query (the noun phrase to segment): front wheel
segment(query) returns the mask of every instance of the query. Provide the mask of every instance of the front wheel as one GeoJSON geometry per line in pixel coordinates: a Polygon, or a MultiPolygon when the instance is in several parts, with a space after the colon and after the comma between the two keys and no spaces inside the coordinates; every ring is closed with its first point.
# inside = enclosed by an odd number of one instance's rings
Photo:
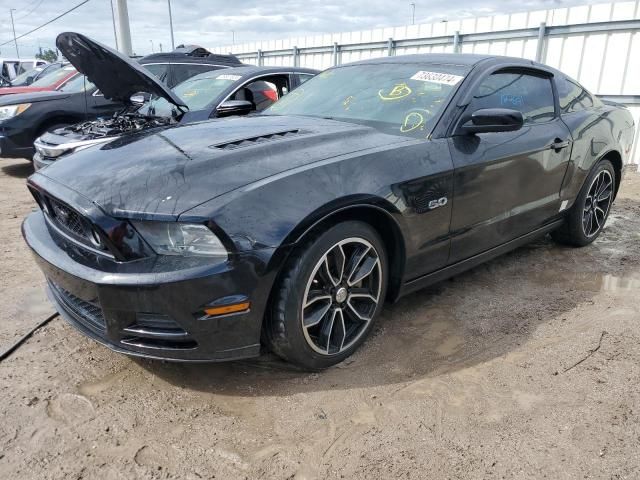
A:
{"type": "Polygon", "coordinates": [[[614,197],[616,186],[616,177],[614,168],[610,161],[602,160],[591,172],[577,198],[566,220],[565,225],[552,234],[553,238],[562,243],[580,247],[592,243],[601,233],[606,222],[614,197]]]}
{"type": "Polygon", "coordinates": [[[326,368],[342,361],[350,355],[360,346],[372,329],[384,301],[387,283],[387,260],[384,244],[375,230],[365,222],[347,221],[336,225],[307,241],[293,256],[284,272],[274,299],[266,333],[273,351],[284,359],[308,369],[315,370],[326,368]]]}

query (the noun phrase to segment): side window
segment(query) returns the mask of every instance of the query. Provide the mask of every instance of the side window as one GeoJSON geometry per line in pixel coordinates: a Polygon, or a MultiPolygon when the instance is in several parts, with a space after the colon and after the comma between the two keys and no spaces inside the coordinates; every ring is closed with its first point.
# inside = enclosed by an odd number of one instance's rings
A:
{"type": "Polygon", "coordinates": [[[254,106],[254,110],[260,112],[270,106],[289,91],[289,86],[288,75],[272,76],[257,80],[246,85],[235,93],[232,98],[234,100],[246,100],[251,102],[254,106]]]}
{"type": "Polygon", "coordinates": [[[154,75],[161,81],[165,83],[167,82],[168,70],[168,64],[148,64],[142,66],[148,70],[154,75]]]}
{"type": "Polygon", "coordinates": [[[566,78],[561,78],[556,82],[557,86],[559,99],[559,103],[562,113],[572,113],[594,107],[594,99],[585,89],[576,83],[566,78]]]}
{"type": "Polygon", "coordinates": [[[209,71],[218,69],[220,68],[213,65],[187,64],[173,64],[171,67],[173,75],[169,83],[171,88],[196,75],[209,71]]]}
{"type": "Polygon", "coordinates": [[[33,62],[20,62],[17,68],[17,72],[18,74],[22,74],[29,70],[33,68],[33,62]]]}
{"type": "Polygon", "coordinates": [[[483,81],[475,93],[467,111],[471,113],[479,109],[492,108],[505,108],[521,111],[527,124],[532,124],[546,122],[554,118],[555,114],[554,97],[550,78],[522,73],[500,72],[491,75],[483,81]]]}

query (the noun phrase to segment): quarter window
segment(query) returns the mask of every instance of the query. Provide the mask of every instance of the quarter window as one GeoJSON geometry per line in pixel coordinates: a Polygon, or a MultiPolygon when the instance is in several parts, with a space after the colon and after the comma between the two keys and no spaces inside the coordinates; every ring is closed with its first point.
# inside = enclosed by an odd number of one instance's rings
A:
{"type": "Polygon", "coordinates": [[[299,82],[301,84],[302,84],[311,79],[315,75],[309,74],[298,74],[299,82]]]}
{"type": "Polygon", "coordinates": [[[491,75],[484,80],[475,93],[471,102],[469,112],[471,113],[479,109],[494,108],[503,108],[521,111],[526,123],[531,124],[546,122],[554,118],[555,114],[554,99],[551,80],[545,77],[522,73],[500,72],[491,75]]]}
{"type": "Polygon", "coordinates": [[[576,83],[566,78],[558,80],[557,84],[560,108],[563,113],[570,113],[580,111],[594,107],[594,101],[592,96],[582,87],[576,83]]]}

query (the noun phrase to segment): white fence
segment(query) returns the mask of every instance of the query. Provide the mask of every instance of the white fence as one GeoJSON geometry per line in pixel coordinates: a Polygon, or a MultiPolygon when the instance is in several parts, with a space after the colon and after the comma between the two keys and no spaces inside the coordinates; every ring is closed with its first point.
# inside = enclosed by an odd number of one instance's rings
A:
{"type": "MultiPolygon", "coordinates": [[[[472,18],[438,23],[414,25],[259,42],[211,48],[214,53],[234,53],[245,62],[263,65],[294,65],[322,69],[335,65],[375,57],[418,53],[457,52],[516,56],[540,61],[557,68],[575,78],[593,92],[629,106],[636,122],[636,140],[640,134],[640,0],[591,5],[472,18]]],[[[632,162],[640,165],[640,141],[636,141],[632,155],[632,162]]]]}

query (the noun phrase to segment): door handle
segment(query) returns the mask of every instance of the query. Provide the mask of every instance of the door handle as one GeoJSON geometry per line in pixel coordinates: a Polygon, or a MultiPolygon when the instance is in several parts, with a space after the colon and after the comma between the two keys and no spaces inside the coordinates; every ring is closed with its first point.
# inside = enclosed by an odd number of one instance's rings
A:
{"type": "Polygon", "coordinates": [[[567,140],[564,141],[559,138],[555,138],[553,143],[549,146],[549,149],[555,150],[557,152],[569,146],[571,141],[567,140]]]}

